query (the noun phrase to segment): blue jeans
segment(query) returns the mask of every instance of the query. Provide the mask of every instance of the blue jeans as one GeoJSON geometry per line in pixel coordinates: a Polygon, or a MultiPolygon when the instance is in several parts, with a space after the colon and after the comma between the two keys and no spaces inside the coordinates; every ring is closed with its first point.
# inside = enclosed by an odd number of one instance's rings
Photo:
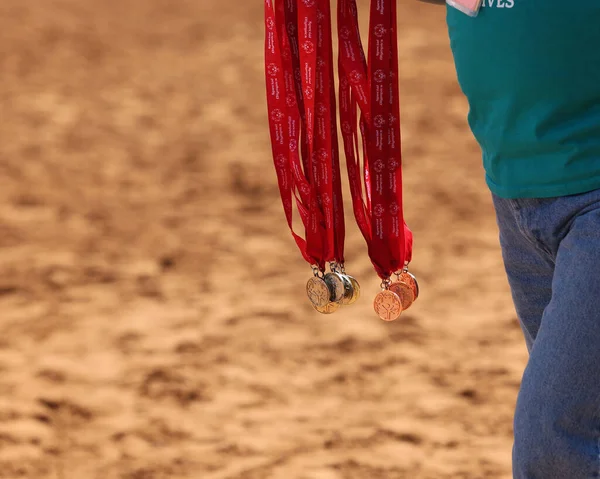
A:
{"type": "Polygon", "coordinates": [[[546,199],[504,199],[494,196],[502,253],[515,306],[529,352],[529,360],[523,376],[514,418],[513,474],[516,479],[583,479],[600,478],[600,189],[584,194],[546,199]]]}

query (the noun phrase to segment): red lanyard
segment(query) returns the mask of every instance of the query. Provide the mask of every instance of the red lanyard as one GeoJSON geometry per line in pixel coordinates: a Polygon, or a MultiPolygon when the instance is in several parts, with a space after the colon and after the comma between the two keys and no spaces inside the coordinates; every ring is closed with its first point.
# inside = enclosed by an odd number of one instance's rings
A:
{"type": "Polygon", "coordinates": [[[397,33],[396,29],[397,13],[396,0],[371,0],[368,62],[365,56],[359,34],[356,0],[338,0],[338,20],[340,88],[340,115],[354,215],[368,246],[369,257],[382,282],[382,290],[375,298],[374,309],[383,320],[390,321],[397,319],[403,310],[407,310],[418,296],[419,291],[416,279],[407,269],[412,258],[413,236],[403,218],[402,182],[397,33]],[[359,129],[363,145],[363,158],[364,196],[362,190],[359,139],[359,129]],[[395,283],[389,278],[395,272],[398,279],[395,283]],[[357,106],[362,114],[358,119],[357,106]]]}
{"type": "MultiPolygon", "coordinates": [[[[307,284],[308,297],[319,312],[334,312],[340,304],[350,304],[358,298],[359,283],[344,273],[344,249],[345,229],[336,118],[337,110],[334,81],[330,0],[265,0],[265,54],[267,99],[272,150],[284,212],[292,234],[304,258],[313,268],[314,276],[307,284]],[[295,203],[305,230],[304,238],[293,231],[293,213],[295,203]],[[325,274],[325,266],[329,261],[332,272],[325,274]]],[[[406,309],[417,294],[416,281],[409,292],[405,275],[402,303],[398,293],[389,292],[392,273],[407,275],[406,267],[412,256],[412,234],[403,219],[400,127],[399,123],[398,56],[396,33],[396,0],[371,0],[368,62],[363,52],[358,27],[356,0],[338,0],[340,101],[340,118],[354,215],[368,246],[369,257],[381,280],[390,305],[378,300],[382,309],[406,309]]],[[[395,319],[398,315],[387,312],[383,319],[395,319]]]]}
{"type": "Polygon", "coordinates": [[[337,112],[334,79],[330,0],[305,0],[301,2],[265,0],[266,39],[265,54],[269,118],[273,155],[278,176],[281,196],[288,223],[296,242],[306,261],[312,265],[315,276],[306,287],[314,306],[322,312],[333,312],[338,304],[351,304],[356,298],[358,283],[351,283],[352,278],[344,275],[344,249],[345,229],[336,116],[337,112]],[[306,241],[292,230],[292,192],[305,229],[306,241]],[[329,261],[332,271],[325,275],[325,265],[329,261]]]}
{"type": "Polygon", "coordinates": [[[343,267],[345,261],[344,256],[345,227],[342,188],[340,168],[340,154],[337,133],[337,106],[336,101],[334,67],[331,9],[329,0],[323,5],[321,28],[324,51],[325,62],[321,62],[323,76],[324,100],[318,107],[319,113],[328,115],[328,121],[322,125],[327,142],[326,146],[331,155],[331,161],[332,203],[334,242],[333,261],[343,267]]]}
{"type": "MultiPolygon", "coordinates": [[[[306,261],[313,262],[313,258],[309,255],[307,242],[293,231],[293,214],[292,193],[296,187],[291,173],[290,160],[297,148],[297,135],[300,127],[287,100],[289,76],[285,68],[280,39],[280,31],[276,27],[276,20],[274,8],[271,0],[265,0],[265,61],[267,100],[272,151],[282,203],[287,221],[297,245],[306,261]]],[[[309,212],[302,202],[296,196],[296,201],[304,226],[308,224],[309,212]]],[[[311,241],[320,240],[320,232],[315,229],[309,231],[307,227],[307,239],[311,241]]]]}
{"type": "Polygon", "coordinates": [[[340,78],[340,115],[349,180],[354,212],[358,225],[368,245],[369,256],[381,280],[387,281],[394,272],[401,271],[412,258],[412,234],[403,219],[400,120],[398,86],[398,67],[396,25],[396,0],[379,0],[371,2],[368,63],[365,57],[360,39],[356,4],[355,0],[339,0],[338,5],[338,32],[340,48],[339,64],[340,78]],[[358,124],[363,142],[363,169],[365,192],[363,196],[361,178],[358,124]],[[362,116],[357,118],[357,105],[362,116]]]}
{"type": "MultiPolygon", "coordinates": [[[[314,128],[313,111],[309,99],[305,99],[308,106],[303,112],[305,117],[301,118],[298,99],[302,99],[302,93],[298,94],[292,60],[291,50],[296,45],[290,45],[286,34],[286,25],[279,9],[280,16],[276,16],[273,0],[265,0],[266,39],[265,44],[265,57],[267,88],[267,99],[272,150],[282,202],[290,230],[305,260],[323,270],[327,258],[324,241],[324,225],[323,212],[319,207],[314,177],[313,162],[305,162],[304,167],[300,167],[299,150],[306,153],[308,145],[308,158],[312,156],[312,133],[314,128]],[[293,231],[293,216],[292,191],[305,229],[305,240],[293,231]],[[302,146],[298,145],[302,128],[302,146]]],[[[314,84],[314,76],[310,75],[302,80],[303,93],[310,92],[314,84]]],[[[316,50],[310,53],[316,64],[316,50]]]]}

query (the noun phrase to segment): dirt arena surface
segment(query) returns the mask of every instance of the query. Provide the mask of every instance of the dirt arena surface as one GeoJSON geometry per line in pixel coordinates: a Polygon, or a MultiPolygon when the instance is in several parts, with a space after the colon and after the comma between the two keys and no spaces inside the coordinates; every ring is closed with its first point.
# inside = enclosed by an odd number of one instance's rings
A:
{"type": "Polygon", "coordinates": [[[416,237],[413,270],[421,281],[421,299],[395,324],[385,324],[373,316],[371,302],[379,284],[366,255],[366,248],[348,208],[347,268],[363,285],[361,301],[330,318],[313,313],[302,289],[311,272],[298,253],[285,223],[271,162],[264,95],[261,0],[1,0],[0,11],[0,479],[509,479],[512,411],[526,354],[504,277],[490,197],[485,186],[477,147],[466,126],[467,106],[456,83],[447,40],[444,9],[410,0],[400,2],[401,83],[407,219],[416,237]]]}

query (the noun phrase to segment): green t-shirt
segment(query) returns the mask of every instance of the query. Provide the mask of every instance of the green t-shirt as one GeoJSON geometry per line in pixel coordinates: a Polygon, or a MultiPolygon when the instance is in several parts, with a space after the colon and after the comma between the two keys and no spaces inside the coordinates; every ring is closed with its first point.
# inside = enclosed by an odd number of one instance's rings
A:
{"type": "Polygon", "coordinates": [[[600,0],[483,0],[484,4],[478,16],[472,18],[451,7],[446,10],[450,41],[460,85],[469,102],[469,124],[482,150],[487,182],[493,193],[505,198],[561,196],[586,192],[600,187],[600,0]]]}

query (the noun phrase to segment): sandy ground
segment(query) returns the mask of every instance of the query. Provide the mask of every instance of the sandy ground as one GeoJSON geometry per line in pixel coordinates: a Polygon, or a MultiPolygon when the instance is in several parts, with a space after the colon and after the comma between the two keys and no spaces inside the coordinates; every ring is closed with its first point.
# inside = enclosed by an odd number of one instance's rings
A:
{"type": "Polygon", "coordinates": [[[400,38],[407,217],[416,237],[413,271],[420,277],[422,293],[418,303],[398,323],[386,324],[375,318],[370,305],[379,285],[348,207],[347,267],[364,285],[361,302],[330,318],[313,313],[302,290],[311,272],[298,253],[285,223],[269,153],[262,68],[262,2],[258,0],[1,0],[0,13],[0,478],[43,479],[455,479],[510,478],[511,414],[526,355],[502,269],[494,218],[475,143],[466,128],[466,104],[456,83],[445,30],[444,9],[410,0],[401,2],[400,38]]]}

